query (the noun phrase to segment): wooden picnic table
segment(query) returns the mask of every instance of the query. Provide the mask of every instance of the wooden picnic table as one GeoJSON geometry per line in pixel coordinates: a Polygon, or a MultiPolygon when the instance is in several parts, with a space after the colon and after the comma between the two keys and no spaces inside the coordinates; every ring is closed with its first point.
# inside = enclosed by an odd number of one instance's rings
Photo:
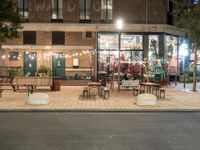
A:
{"type": "Polygon", "coordinates": [[[152,89],[155,87],[159,88],[160,86],[161,88],[161,84],[149,82],[140,82],[141,87],[142,86],[145,86],[147,91],[147,93],[151,93],[154,91],[152,89]]]}

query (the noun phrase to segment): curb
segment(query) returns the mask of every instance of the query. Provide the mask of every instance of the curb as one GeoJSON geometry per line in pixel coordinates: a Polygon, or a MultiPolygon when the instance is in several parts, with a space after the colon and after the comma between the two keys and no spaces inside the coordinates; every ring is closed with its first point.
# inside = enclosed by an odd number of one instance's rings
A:
{"type": "Polygon", "coordinates": [[[137,109],[139,110],[135,109],[0,109],[0,113],[33,113],[31,112],[38,113],[48,113],[52,112],[56,113],[184,113],[182,112],[189,113],[195,113],[195,112],[199,113],[200,111],[200,109],[137,109]]]}

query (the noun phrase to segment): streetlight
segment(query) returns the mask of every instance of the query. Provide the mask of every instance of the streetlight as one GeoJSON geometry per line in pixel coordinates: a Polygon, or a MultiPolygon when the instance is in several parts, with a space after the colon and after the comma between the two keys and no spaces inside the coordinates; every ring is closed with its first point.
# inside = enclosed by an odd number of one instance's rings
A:
{"type": "Polygon", "coordinates": [[[116,23],[116,27],[118,31],[119,38],[117,39],[119,39],[118,44],[118,51],[119,49],[118,58],[118,93],[120,90],[120,57],[121,43],[121,31],[123,28],[124,24],[122,19],[117,19],[116,23]]]}

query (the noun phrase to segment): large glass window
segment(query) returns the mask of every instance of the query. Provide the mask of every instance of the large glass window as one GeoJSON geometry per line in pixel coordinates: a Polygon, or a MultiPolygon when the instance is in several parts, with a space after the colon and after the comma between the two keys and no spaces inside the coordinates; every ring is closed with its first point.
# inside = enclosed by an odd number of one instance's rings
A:
{"type": "Polygon", "coordinates": [[[29,0],[18,0],[18,13],[23,17],[21,18],[25,21],[28,21],[29,17],[29,0]]]}
{"type": "Polygon", "coordinates": [[[149,35],[149,50],[148,54],[149,66],[150,66],[157,65],[155,64],[157,59],[159,59],[159,36],[157,35],[149,35]]]}
{"type": "Polygon", "coordinates": [[[101,20],[106,21],[111,21],[113,18],[113,11],[112,13],[113,9],[113,0],[101,0],[101,20]]]}
{"type": "Polygon", "coordinates": [[[80,20],[84,21],[85,20],[90,20],[91,19],[90,14],[91,16],[90,12],[91,14],[91,0],[80,0],[80,20]]]}
{"type": "Polygon", "coordinates": [[[165,61],[167,61],[168,65],[168,73],[177,73],[177,61],[178,57],[177,48],[178,50],[177,43],[178,45],[177,37],[171,36],[166,36],[166,48],[165,57],[165,61]]]}
{"type": "Polygon", "coordinates": [[[129,77],[138,77],[140,70],[140,63],[143,59],[143,41],[142,35],[133,35],[121,34],[121,39],[120,44],[119,41],[119,34],[115,33],[108,34],[106,33],[101,33],[100,35],[99,33],[98,44],[98,71],[105,71],[110,77],[113,73],[117,73],[118,71],[118,61],[120,58],[120,72],[123,73],[127,73],[129,77]],[[120,55],[119,52],[119,44],[121,45],[120,51],[120,55]]]}
{"type": "Polygon", "coordinates": [[[126,50],[135,49],[142,50],[143,48],[143,39],[142,35],[136,35],[122,34],[121,37],[121,50],[126,50]]]}
{"type": "Polygon", "coordinates": [[[179,66],[180,70],[179,71],[181,72],[188,68],[189,64],[189,61],[190,57],[189,59],[190,44],[189,40],[182,37],[180,37],[179,40],[179,66]]]}
{"type": "Polygon", "coordinates": [[[119,35],[117,34],[100,34],[99,37],[99,41],[98,39],[99,43],[99,49],[102,50],[118,50],[119,46],[118,48],[119,40],[119,35]]]}
{"type": "Polygon", "coordinates": [[[52,20],[62,20],[63,18],[63,0],[52,0],[52,20]]]}

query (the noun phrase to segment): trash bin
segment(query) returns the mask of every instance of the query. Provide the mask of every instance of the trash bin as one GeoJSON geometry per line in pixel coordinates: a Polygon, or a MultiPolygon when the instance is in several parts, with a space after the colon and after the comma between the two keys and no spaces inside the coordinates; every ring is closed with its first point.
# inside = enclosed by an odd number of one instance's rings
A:
{"type": "Polygon", "coordinates": [[[100,81],[102,86],[106,86],[106,77],[107,73],[105,72],[98,72],[98,81],[100,81]]]}
{"type": "Polygon", "coordinates": [[[60,91],[60,79],[54,78],[53,79],[53,89],[51,90],[56,91],[60,91]]]}

